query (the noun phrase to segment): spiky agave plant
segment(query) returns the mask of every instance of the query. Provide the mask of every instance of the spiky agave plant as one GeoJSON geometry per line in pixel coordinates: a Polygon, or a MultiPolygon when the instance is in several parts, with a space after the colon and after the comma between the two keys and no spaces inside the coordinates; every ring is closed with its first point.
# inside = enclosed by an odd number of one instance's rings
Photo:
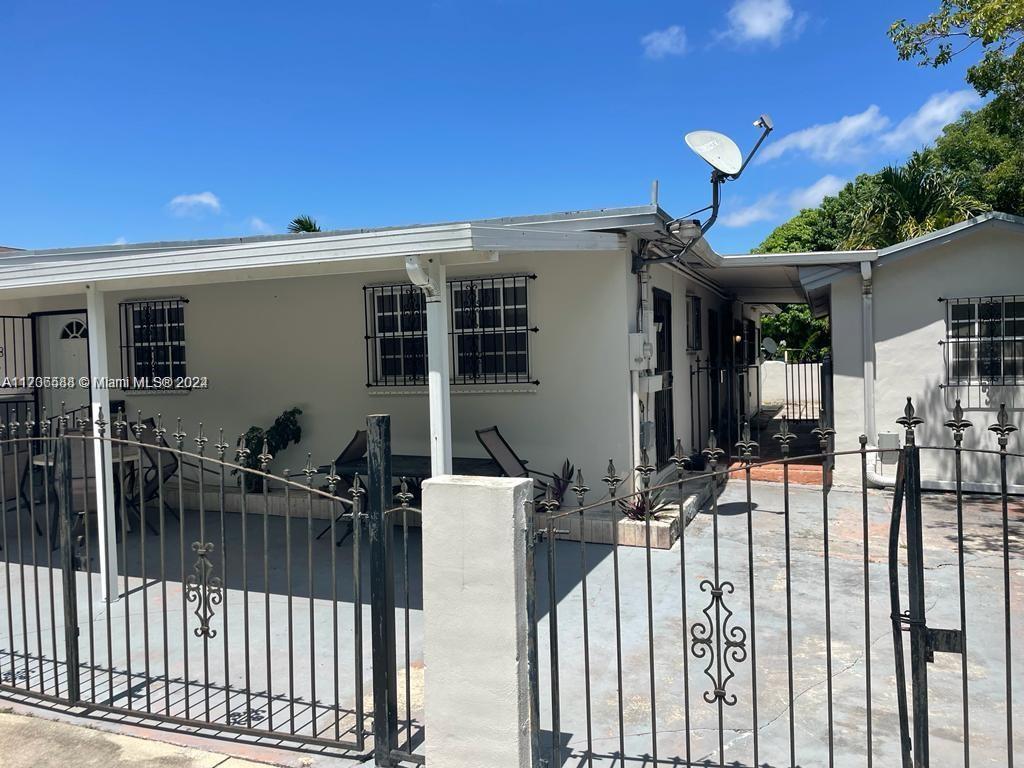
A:
{"type": "Polygon", "coordinates": [[[617,500],[617,505],[624,516],[630,520],[643,521],[656,518],[659,513],[669,506],[670,502],[664,498],[664,489],[657,489],[647,493],[639,493],[617,500]]]}

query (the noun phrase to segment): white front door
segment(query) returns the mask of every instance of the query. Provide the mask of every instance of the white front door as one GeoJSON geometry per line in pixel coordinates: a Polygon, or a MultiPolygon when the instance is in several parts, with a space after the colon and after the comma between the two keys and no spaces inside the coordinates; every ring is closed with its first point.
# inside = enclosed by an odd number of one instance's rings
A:
{"type": "MultiPolygon", "coordinates": [[[[90,399],[88,386],[83,388],[80,382],[89,377],[89,366],[87,346],[88,331],[85,312],[70,314],[43,315],[37,317],[37,330],[39,342],[39,376],[75,381],[74,388],[53,386],[40,388],[40,404],[46,408],[49,418],[58,415],[63,401],[68,412],[81,407],[88,406],[90,399]]],[[[79,414],[87,418],[87,414],[79,414]]]]}

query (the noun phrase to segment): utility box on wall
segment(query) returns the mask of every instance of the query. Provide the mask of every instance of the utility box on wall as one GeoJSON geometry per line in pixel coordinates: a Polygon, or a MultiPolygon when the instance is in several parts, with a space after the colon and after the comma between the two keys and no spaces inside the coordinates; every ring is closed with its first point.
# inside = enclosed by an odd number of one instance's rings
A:
{"type": "Polygon", "coordinates": [[[878,433],[878,441],[879,455],[881,464],[892,465],[897,463],[900,448],[899,437],[896,433],[888,432],[878,433]]]}

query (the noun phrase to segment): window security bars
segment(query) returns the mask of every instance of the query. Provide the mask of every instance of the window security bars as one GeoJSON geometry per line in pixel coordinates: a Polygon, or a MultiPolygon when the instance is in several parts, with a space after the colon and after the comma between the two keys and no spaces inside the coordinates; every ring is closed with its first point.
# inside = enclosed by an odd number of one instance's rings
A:
{"type": "Polygon", "coordinates": [[[939,343],[944,345],[946,367],[946,386],[1007,386],[1024,385],[1024,295],[942,299],[946,305],[946,339],[939,343]]]}
{"type": "Polygon", "coordinates": [[[32,318],[27,316],[0,316],[0,374],[1,391],[5,394],[16,392],[31,392],[33,387],[25,385],[35,374],[35,352],[33,338],[34,332],[32,318]]]}
{"type": "MultiPolygon", "coordinates": [[[[449,310],[449,337],[452,384],[509,383],[540,383],[531,377],[529,335],[539,330],[529,324],[528,287],[535,274],[451,280],[447,283],[449,310]]],[[[364,288],[364,304],[366,335],[367,387],[424,386],[427,382],[427,348],[426,301],[421,290],[408,284],[371,285],[364,288]]]]}
{"type": "Polygon", "coordinates": [[[122,376],[126,381],[124,389],[141,390],[157,388],[153,381],[159,379],[180,379],[186,376],[186,356],[184,310],[187,299],[170,299],[128,301],[120,303],[120,341],[122,376]]]}
{"type": "Polygon", "coordinates": [[[692,352],[700,351],[702,348],[702,302],[700,297],[696,296],[687,296],[687,315],[688,319],[687,328],[687,351],[692,352]]]}

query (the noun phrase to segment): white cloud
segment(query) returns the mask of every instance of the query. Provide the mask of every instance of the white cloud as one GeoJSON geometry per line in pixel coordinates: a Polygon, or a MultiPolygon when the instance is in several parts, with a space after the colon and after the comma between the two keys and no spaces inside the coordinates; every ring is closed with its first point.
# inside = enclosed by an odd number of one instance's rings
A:
{"type": "Polygon", "coordinates": [[[661,30],[655,30],[642,37],[640,41],[644,49],[644,54],[647,58],[656,59],[661,59],[667,56],[678,56],[684,54],[687,48],[687,38],[684,28],[678,25],[673,25],[661,30]]]}
{"type": "Polygon", "coordinates": [[[723,212],[719,219],[723,226],[731,228],[742,228],[761,222],[772,221],[810,207],[818,205],[825,196],[835,194],[845,185],[846,180],[830,174],[822,177],[812,184],[806,187],[792,189],[788,193],[772,192],[759,198],[751,204],[723,212]]]}
{"type": "Polygon", "coordinates": [[[263,234],[271,232],[273,229],[268,223],[259,217],[255,216],[251,216],[247,221],[247,225],[250,230],[256,233],[263,234]]]}
{"type": "Polygon", "coordinates": [[[870,106],[862,112],[845,116],[834,122],[815,125],[786,135],[766,145],[755,159],[755,163],[764,163],[790,153],[801,153],[820,161],[856,161],[873,154],[901,152],[918,149],[934,140],[945,125],[955,120],[964,110],[977,105],[981,101],[973,90],[935,93],[919,108],[896,124],[875,105],[870,106]]]}
{"type": "Polygon", "coordinates": [[[126,237],[120,236],[113,241],[113,245],[122,245],[127,244],[128,241],[126,237]]]}
{"type": "Polygon", "coordinates": [[[882,146],[888,150],[903,150],[918,149],[922,146],[931,142],[940,134],[943,127],[958,118],[963,111],[980,103],[980,98],[974,90],[962,90],[953,92],[941,92],[933,95],[915,112],[905,118],[889,132],[882,136],[882,146]]]}
{"type": "Polygon", "coordinates": [[[805,15],[797,16],[788,0],[736,0],[727,13],[729,28],[725,35],[738,42],[768,42],[777,47],[785,36],[796,36],[801,32],[806,19],[805,15]]]}
{"type": "Polygon", "coordinates": [[[748,226],[755,223],[772,220],[779,215],[780,207],[778,195],[774,192],[760,198],[750,205],[735,209],[723,214],[719,220],[722,225],[731,228],[739,228],[748,226]]]}
{"type": "Polygon", "coordinates": [[[176,216],[193,216],[205,213],[219,213],[221,209],[221,202],[215,194],[209,191],[177,195],[167,204],[171,213],[176,216]]]}
{"type": "Polygon", "coordinates": [[[803,152],[815,159],[828,161],[858,157],[866,152],[865,140],[878,135],[890,125],[890,121],[875,104],[860,113],[846,116],[835,122],[815,125],[789,134],[769,144],[759,153],[756,162],[763,163],[782,156],[790,151],[803,152]]]}
{"type": "Polygon", "coordinates": [[[835,194],[846,185],[846,180],[834,175],[829,174],[822,177],[808,187],[795,189],[789,195],[788,200],[792,208],[797,211],[817,206],[825,196],[835,194]]]}

